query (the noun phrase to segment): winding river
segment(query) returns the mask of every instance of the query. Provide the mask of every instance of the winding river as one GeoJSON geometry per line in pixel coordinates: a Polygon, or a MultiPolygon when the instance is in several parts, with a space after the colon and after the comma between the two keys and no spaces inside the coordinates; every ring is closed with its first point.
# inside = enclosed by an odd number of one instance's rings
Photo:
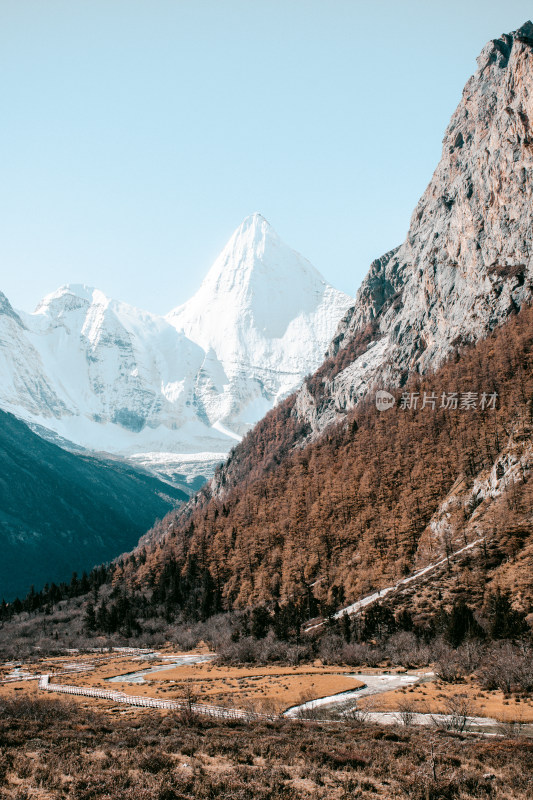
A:
{"type": "Polygon", "coordinates": [[[205,654],[201,655],[197,654],[196,655],[178,656],[176,658],[170,659],[165,664],[146,668],[136,671],[110,677],[106,679],[106,682],[115,683],[124,683],[141,684],[145,682],[144,676],[150,674],[169,670],[175,667],[192,665],[209,661],[216,657],[214,654],[205,654]]]}

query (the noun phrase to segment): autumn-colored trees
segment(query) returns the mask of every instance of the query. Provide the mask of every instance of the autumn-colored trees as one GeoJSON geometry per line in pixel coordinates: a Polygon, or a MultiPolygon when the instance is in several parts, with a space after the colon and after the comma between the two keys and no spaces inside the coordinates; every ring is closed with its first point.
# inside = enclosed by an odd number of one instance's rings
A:
{"type": "MultiPolygon", "coordinates": [[[[217,606],[228,608],[304,602],[323,611],[333,603],[348,602],[397,580],[415,567],[421,541],[434,558],[458,546],[454,538],[457,526],[451,514],[449,538],[432,536],[426,527],[439,505],[458,481],[469,487],[484,469],[490,468],[509,441],[530,442],[533,420],[533,309],[527,308],[477,346],[466,348],[434,374],[412,379],[397,395],[410,392],[421,398],[416,409],[395,408],[379,413],[370,398],[356,407],[342,423],[326,431],[319,440],[301,447],[305,432],[293,412],[293,397],[276,408],[232,451],[229,463],[218,476],[218,494],[211,496],[208,491],[184,514],[167,517],[153,534],[159,543],[148,547],[145,565],[134,568],[126,562],[119,571],[126,582],[157,582],[170,562],[181,576],[189,575],[194,562],[208,573],[217,594],[217,606]],[[476,393],[476,408],[447,407],[441,398],[452,393],[476,393]],[[436,397],[435,407],[421,404],[425,393],[436,397]],[[488,406],[487,397],[497,392],[496,408],[488,406]]],[[[505,514],[495,512],[487,537],[495,535],[510,557],[517,557],[532,540],[531,522],[525,511],[532,492],[525,469],[507,489],[505,514]]],[[[458,513],[463,519],[475,511],[476,498],[458,513]]]]}

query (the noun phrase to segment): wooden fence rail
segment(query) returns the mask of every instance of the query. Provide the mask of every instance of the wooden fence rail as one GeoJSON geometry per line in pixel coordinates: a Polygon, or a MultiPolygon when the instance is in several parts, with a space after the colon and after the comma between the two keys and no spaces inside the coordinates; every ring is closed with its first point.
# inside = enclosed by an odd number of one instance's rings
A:
{"type": "Polygon", "coordinates": [[[121,692],[70,685],[50,683],[50,675],[42,675],[39,680],[39,689],[43,691],[54,692],[97,698],[134,706],[172,710],[182,710],[218,718],[241,719],[247,721],[266,719],[272,719],[269,715],[246,711],[241,709],[232,709],[189,702],[185,700],[163,700],[155,698],[131,695],[121,692]]]}

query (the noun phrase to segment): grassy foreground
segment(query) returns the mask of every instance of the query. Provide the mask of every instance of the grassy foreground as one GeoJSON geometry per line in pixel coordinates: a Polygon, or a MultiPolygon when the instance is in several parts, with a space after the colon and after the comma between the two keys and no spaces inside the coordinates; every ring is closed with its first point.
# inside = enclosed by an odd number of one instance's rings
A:
{"type": "Polygon", "coordinates": [[[0,700],[0,783],[2,800],[38,800],[67,799],[180,800],[222,798],[234,800],[336,800],[382,798],[444,799],[497,798],[504,800],[529,800],[533,793],[533,741],[519,738],[489,738],[410,728],[382,728],[354,722],[325,724],[279,721],[251,724],[200,719],[194,716],[121,709],[93,710],[66,699],[24,696],[0,700]]]}

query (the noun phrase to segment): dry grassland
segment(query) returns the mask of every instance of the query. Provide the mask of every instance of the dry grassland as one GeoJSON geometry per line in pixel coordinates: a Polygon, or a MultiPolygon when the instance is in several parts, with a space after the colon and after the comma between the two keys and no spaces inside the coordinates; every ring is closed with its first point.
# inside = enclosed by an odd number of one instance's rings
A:
{"type": "Polygon", "coordinates": [[[459,683],[450,684],[439,680],[424,683],[361,699],[361,704],[377,711],[398,711],[408,706],[411,710],[422,713],[445,713],[449,712],[448,701],[460,694],[466,698],[471,715],[490,717],[505,722],[533,723],[533,697],[506,696],[499,690],[488,691],[482,689],[473,678],[459,683]]]}
{"type": "MultiPolygon", "coordinates": [[[[106,682],[106,678],[142,669],[144,665],[130,659],[118,659],[99,667],[91,673],[75,675],[68,679],[69,683],[119,690],[129,694],[169,699],[193,696],[195,701],[231,707],[240,707],[279,712],[297,703],[358,688],[363,683],[353,677],[348,677],[340,668],[311,666],[285,667],[274,666],[258,667],[219,667],[209,663],[171,667],[164,671],[147,674],[143,683],[115,682],[106,682]]],[[[150,662],[150,666],[160,666],[162,662],[150,662]]]]}

